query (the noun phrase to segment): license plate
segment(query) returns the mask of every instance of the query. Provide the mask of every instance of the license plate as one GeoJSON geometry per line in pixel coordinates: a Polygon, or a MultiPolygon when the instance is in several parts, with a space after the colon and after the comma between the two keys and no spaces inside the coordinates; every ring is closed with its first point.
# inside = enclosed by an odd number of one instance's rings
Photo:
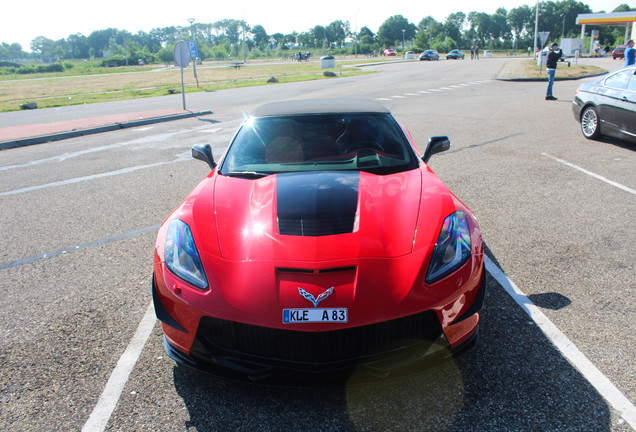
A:
{"type": "Polygon", "coordinates": [[[309,323],[324,322],[348,322],[348,310],[345,308],[316,308],[312,309],[283,309],[283,323],[298,323],[305,322],[309,323]]]}

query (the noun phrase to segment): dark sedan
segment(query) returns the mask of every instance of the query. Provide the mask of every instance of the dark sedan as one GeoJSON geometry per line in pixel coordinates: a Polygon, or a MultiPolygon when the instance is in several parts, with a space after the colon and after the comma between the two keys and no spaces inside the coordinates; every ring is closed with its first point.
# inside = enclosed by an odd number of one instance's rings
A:
{"type": "Polygon", "coordinates": [[[461,50],[455,49],[457,50],[452,50],[446,55],[446,59],[461,59],[463,60],[465,56],[463,51],[461,50]]]}
{"type": "Polygon", "coordinates": [[[419,58],[420,61],[429,60],[439,60],[439,54],[437,50],[429,49],[431,50],[426,50],[422,52],[419,58]]]}
{"type": "Polygon", "coordinates": [[[618,138],[636,142],[636,66],[630,66],[606,75],[595,81],[581,84],[577,90],[572,106],[575,119],[581,123],[581,129],[584,136],[589,139],[598,139],[604,135],[613,136],[618,138]]]}

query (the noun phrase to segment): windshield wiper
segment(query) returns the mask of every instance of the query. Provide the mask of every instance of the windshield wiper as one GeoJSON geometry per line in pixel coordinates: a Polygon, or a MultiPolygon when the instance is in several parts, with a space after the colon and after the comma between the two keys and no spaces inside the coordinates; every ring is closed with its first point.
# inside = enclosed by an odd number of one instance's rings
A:
{"type": "Polygon", "coordinates": [[[253,179],[265,177],[271,175],[271,173],[262,172],[250,171],[234,171],[236,172],[232,172],[225,174],[223,174],[229,177],[236,177],[249,178],[253,179]]]}

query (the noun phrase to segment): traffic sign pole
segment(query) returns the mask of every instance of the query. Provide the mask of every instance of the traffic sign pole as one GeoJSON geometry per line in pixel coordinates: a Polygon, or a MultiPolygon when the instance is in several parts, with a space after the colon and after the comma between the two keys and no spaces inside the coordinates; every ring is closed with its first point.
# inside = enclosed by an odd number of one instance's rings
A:
{"type": "Polygon", "coordinates": [[[196,41],[193,40],[188,42],[188,44],[190,52],[190,58],[193,59],[193,70],[197,88],[200,88],[198,80],[198,78],[196,70],[196,64],[198,56],[198,51],[196,41]]]}
{"type": "Polygon", "coordinates": [[[183,69],[189,64],[190,56],[190,50],[187,43],[183,41],[179,41],[175,46],[174,50],[174,54],[175,62],[181,69],[181,80],[182,92],[183,110],[186,110],[185,95],[184,83],[183,74],[183,69]]]}

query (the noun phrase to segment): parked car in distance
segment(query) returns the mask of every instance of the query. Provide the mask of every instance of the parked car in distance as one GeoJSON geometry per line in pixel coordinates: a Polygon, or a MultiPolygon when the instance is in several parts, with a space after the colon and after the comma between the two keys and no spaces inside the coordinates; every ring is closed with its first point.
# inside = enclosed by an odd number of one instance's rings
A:
{"type": "Polygon", "coordinates": [[[454,49],[456,50],[452,50],[446,55],[446,59],[464,59],[465,56],[463,51],[462,50],[454,49]]]}
{"type": "Polygon", "coordinates": [[[484,57],[492,57],[492,51],[490,50],[485,50],[484,53],[484,57]]]}
{"type": "Polygon", "coordinates": [[[580,122],[583,135],[589,139],[598,139],[605,135],[611,136],[630,141],[636,142],[636,66],[630,66],[606,75],[592,82],[583,83],[578,87],[572,106],[575,119],[580,122]]]}
{"type": "Polygon", "coordinates": [[[405,54],[405,58],[408,59],[415,59],[415,53],[412,51],[407,51],[405,54]]]}
{"type": "Polygon", "coordinates": [[[384,55],[387,56],[396,56],[397,54],[396,50],[394,49],[385,49],[384,51],[384,55]]]}
{"type": "Polygon", "coordinates": [[[439,60],[439,52],[436,50],[430,49],[423,52],[422,52],[419,58],[420,61],[429,60],[439,60]]]}
{"type": "Polygon", "coordinates": [[[624,52],[626,48],[626,45],[617,45],[613,51],[612,52],[612,57],[614,60],[617,59],[624,59],[624,52]]]}

